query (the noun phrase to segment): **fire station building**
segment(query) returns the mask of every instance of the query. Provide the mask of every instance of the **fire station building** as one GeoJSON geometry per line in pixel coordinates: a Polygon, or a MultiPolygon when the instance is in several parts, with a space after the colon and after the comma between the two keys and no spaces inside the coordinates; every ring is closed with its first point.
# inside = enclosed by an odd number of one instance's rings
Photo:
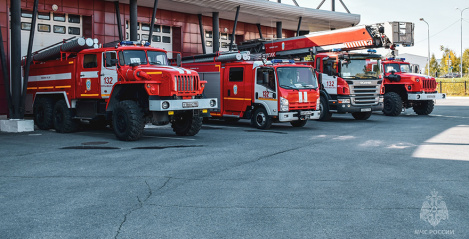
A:
{"type": "MultiPolygon", "coordinates": [[[[235,26],[234,43],[261,38],[286,38],[317,31],[342,28],[358,24],[360,20],[360,15],[332,11],[336,0],[332,0],[332,9],[325,10],[308,8],[297,6],[296,1],[292,1],[292,5],[285,4],[288,0],[281,1],[251,0],[123,0],[116,1],[94,0],[39,0],[32,52],[39,50],[67,39],[80,36],[98,39],[100,44],[118,41],[120,34],[123,40],[147,40],[151,38],[152,46],[175,52],[179,52],[186,56],[229,50],[230,41],[235,26]],[[152,20],[154,20],[153,32],[150,37],[150,28],[152,20]],[[152,18],[154,10],[157,5],[155,19],[152,18]],[[119,21],[121,28],[119,32],[119,21]]],[[[0,23],[6,62],[6,69],[0,67],[0,115],[8,115],[5,82],[2,71],[7,71],[9,76],[11,52],[12,48],[21,46],[21,56],[26,56],[27,52],[33,12],[34,0],[0,0],[0,23]],[[10,5],[15,2],[21,2],[21,44],[12,44],[11,39],[10,5]]],[[[11,77],[11,81],[18,80],[11,77]]]]}

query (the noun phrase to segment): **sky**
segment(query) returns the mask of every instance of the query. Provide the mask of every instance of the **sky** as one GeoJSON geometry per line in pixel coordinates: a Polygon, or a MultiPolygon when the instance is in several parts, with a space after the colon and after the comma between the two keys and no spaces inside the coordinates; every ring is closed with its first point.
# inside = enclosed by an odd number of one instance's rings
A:
{"type": "MultiPolygon", "coordinates": [[[[429,23],[430,37],[430,51],[439,60],[442,56],[441,45],[454,51],[458,57],[460,56],[461,42],[461,12],[455,8],[463,9],[469,6],[469,0],[398,0],[388,1],[366,0],[342,0],[349,10],[352,13],[361,15],[360,25],[378,23],[390,21],[402,21],[415,23],[414,47],[398,47],[399,54],[406,53],[424,56],[428,56],[428,31],[427,24],[418,19],[423,18],[429,23]]],[[[463,49],[469,48],[469,8],[463,12],[463,40],[462,38],[463,49]]],[[[322,0],[296,0],[301,7],[317,8],[322,0]]],[[[346,12],[339,0],[335,0],[336,11],[341,12],[346,12]]],[[[320,9],[327,10],[331,10],[331,0],[327,0],[320,9]]],[[[283,0],[282,3],[293,4],[293,0],[283,0]]]]}

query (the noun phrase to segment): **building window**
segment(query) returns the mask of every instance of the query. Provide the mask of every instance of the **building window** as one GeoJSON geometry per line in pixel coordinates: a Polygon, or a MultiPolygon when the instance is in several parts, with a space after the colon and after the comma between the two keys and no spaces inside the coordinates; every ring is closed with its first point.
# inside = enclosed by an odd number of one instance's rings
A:
{"type": "Polygon", "coordinates": [[[205,37],[208,38],[212,38],[213,36],[212,35],[212,31],[206,31],[205,33],[205,37]]]}
{"type": "Polygon", "coordinates": [[[142,31],[150,31],[150,25],[148,24],[142,24],[142,31]]]}
{"type": "Polygon", "coordinates": [[[66,30],[65,26],[60,26],[54,25],[53,28],[53,32],[56,33],[65,34],[66,30]]]}
{"type": "Polygon", "coordinates": [[[126,32],[126,37],[127,41],[129,38],[129,34],[130,33],[126,32]]]}
{"type": "Polygon", "coordinates": [[[235,68],[230,68],[229,75],[229,81],[232,82],[242,82],[243,80],[243,72],[244,68],[242,67],[233,67],[235,68]]]}
{"type": "Polygon", "coordinates": [[[229,43],[225,42],[221,42],[221,47],[224,48],[229,48],[229,43]]]}
{"type": "Polygon", "coordinates": [[[137,34],[137,40],[140,40],[140,34],[137,34]]]}
{"type": "Polygon", "coordinates": [[[23,22],[21,22],[21,29],[24,30],[31,30],[31,23],[23,22]]]}
{"type": "Polygon", "coordinates": [[[55,21],[65,22],[65,14],[58,14],[54,13],[53,18],[54,22],[55,21]]]}
{"type": "Polygon", "coordinates": [[[44,24],[38,24],[38,31],[41,32],[51,32],[50,25],[44,24]]]}
{"type": "Polygon", "coordinates": [[[68,34],[75,35],[80,35],[80,28],[74,27],[69,27],[68,34]]]}
{"type": "Polygon", "coordinates": [[[32,12],[30,11],[21,11],[21,17],[28,18],[32,18],[32,12]]]}
{"type": "MultiPolygon", "coordinates": [[[[142,40],[144,41],[148,41],[149,37],[149,35],[147,34],[142,34],[142,40]]],[[[143,29],[143,26],[142,27],[143,29]]]]}
{"type": "Polygon", "coordinates": [[[96,68],[98,65],[97,59],[97,55],[95,54],[85,54],[83,60],[83,68],[96,68]]]}
{"type": "Polygon", "coordinates": [[[152,31],[157,32],[161,32],[161,26],[159,25],[154,25],[154,30],[152,31]]]}
{"type": "Polygon", "coordinates": [[[206,46],[208,47],[212,47],[212,41],[206,41],[206,46]]]}
{"type": "Polygon", "coordinates": [[[38,19],[43,20],[50,20],[50,14],[48,13],[38,13],[38,19]]]}
{"type": "Polygon", "coordinates": [[[69,14],[68,17],[68,22],[71,23],[80,23],[80,17],[79,15],[75,15],[69,14]]]}
{"type": "Polygon", "coordinates": [[[223,40],[227,40],[228,38],[228,34],[226,33],[221,33],[221,38],[219,39],[223,40]]]}
{"type": "Polygon", "coordinates": [[[152,42],[161,42],[161,36],[159,36],[153,35],[152,38],[152,42]]]}
{"type": "Polygon", "coordinates": [[[171,27],[169,26],[162,26],[162,32],[165,33],[170,33],[171,31],[171,27]]]}
{"type": "Polygon", "coordinates": [[[162,41],[164,43],[171,43],[171,38],[169,37],[163,36],[162,41]]]}

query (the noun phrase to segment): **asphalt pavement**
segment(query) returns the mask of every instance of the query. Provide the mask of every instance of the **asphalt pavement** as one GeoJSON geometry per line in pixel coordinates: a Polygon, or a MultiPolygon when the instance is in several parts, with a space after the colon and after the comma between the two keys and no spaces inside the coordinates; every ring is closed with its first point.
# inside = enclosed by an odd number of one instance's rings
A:
{"type": "Polygon", "coordinates": [[[72,134],[60,134],[53,131],[37,130],[31,133],[0,133],[0,238],[469,238],[469,98],[453,97],[438,101],[433,113],[428,116],[418,116],[410,109],[395,118],[374,113],[368,121],[357,121],[350,115],[334,115],[332,120],[327,122],[309,121],[304,128],[295,128],[287,124],[274,124],[268,131],[251,128],[247,119],[236,122],[210,121],[195,137],[177,137],[169,126],[145,128],[145,137],[135,142],[123,142],[116,139],[111,129],[99,130],[86,129],[72,134]]]}

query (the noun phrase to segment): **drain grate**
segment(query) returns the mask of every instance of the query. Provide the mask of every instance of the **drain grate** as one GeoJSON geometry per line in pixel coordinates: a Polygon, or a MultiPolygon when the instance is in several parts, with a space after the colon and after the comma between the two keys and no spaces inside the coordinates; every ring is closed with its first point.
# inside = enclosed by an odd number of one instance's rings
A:
{"type": "Polygon", "coordinates": [[[99,149],[110,150],[121,149],[117,147],[101,146],[85,145],[81,145],[83,146],[72,146],[60,148],[61,149],[99,149]]]}
{"type": "Polygon", "coordinates": [[[289,133],[279,131],[275,131],[261,130],[243,130],[246,132],[259,132],[268,133],[283,134],[287,134],[289,133]]]}
{"type": "Polygon", "coordinates": [[[99,141],[95,142],[85,142],[81,144],[83,145],[101,145],[106,144],[109,142],[102,141],[99,141]]]}
{"type": "Polygon", "coordinates": [[[139,147],[131,148],[134,149],[159,149],[176,148],[184,148],[201,147],[205,147],[202,145],[174,145],[172,146],[153,146],[139,147]]]}

